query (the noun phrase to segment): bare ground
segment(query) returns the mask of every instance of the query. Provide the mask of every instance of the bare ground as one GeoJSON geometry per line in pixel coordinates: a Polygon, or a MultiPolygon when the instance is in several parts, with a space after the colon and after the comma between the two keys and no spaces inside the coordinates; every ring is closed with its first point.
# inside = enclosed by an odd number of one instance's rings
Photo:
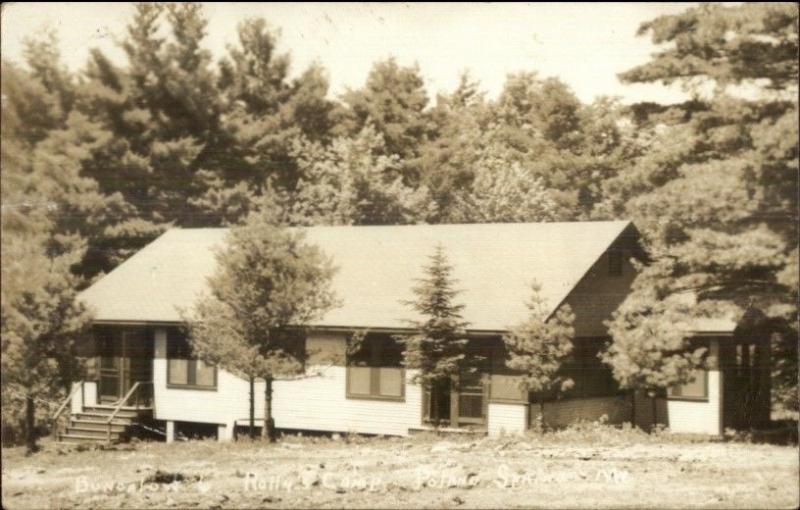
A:
{"type": "Polygon", "coordinates": [[[169,444],[145,442],[102,449],[76,451],[46,443],[43,451],[27,458],[21,448],[3,449],[2,488],[3,508],[285,508],[476,508],[595,508],[599,507],[708,508],[796,508],[798,504],[798,447],[719,442],[627,431],[548,434],[516,439],[414,437],[410,438],[316,437],[287,437],[272,445],[247,441],[226,444],[206,441],[169,444]]]}

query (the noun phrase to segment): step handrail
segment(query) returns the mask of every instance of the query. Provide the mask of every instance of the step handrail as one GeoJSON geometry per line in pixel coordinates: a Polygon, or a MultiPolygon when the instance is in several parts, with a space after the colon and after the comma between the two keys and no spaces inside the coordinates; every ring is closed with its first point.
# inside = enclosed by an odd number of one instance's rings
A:
{"type": "Polygon", "coordinates": [[[72,390],[70,392],[53,415],[51,421],[53,424],[53,433],[57,435],[57,427],[56,427],[58,419],[71,401],[78,389],[82,389],[83,387],[84,381],[79,381],[79,383],[73,386],[72,390]]]}
{"type": "Polygon", "coordinates": [[[114,419],[123,406],[131,397],[141,385],[152,384],[152,382],[148,381],[138,381],[134,383],[134,384],[124,397],[125,398],[121,399],[107,420],[107,438],[110,442],[111,434],[111,427],[113,419],[114,419]]]}

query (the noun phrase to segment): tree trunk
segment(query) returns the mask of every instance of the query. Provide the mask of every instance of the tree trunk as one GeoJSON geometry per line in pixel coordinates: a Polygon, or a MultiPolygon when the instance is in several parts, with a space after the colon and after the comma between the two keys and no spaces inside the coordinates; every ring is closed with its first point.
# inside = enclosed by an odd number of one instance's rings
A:
{"type": "Polygon", "coordinates": [[[255,409],[254,402],[255,398],[254,387],[254,377],[250,375],[249,380],[249,391],[250,389],[249,398],[250,396],[249,405],[249,429],[248,433],[251,440],[255,438],[255,430],[254,426],[255,422],[255,409]]]}
{"type": "Polygon", "coordinates": [[[30,455],[38,450],[36,433],[35,428],[35,403],[32,396],[28,395],[26,398],[25,421],[26,441],[26,454],[30,455]]]}
{"type": "Polygon", "coordinates": [[[655,392],[654,391],[651,395],[652,407],[652,415],[651,432],[656,428],[657,422],[657,407],[656,396],[657,396],[655,392]]]}
{"type": "Polygon", "coordinates": [[[544,397],[543,395],[539,398],[540,412],[540,416],[539,420],[541,425],[541,431],[542,433],[545,429],[545,425],[544,406],[544,397]]]}
{"type": "Polygon", "coordinates": [[[637,426],[636,421],[636,391],[635,389],[631,391],[631,411],[632,409],[631,419],[632,427],[634,428],[637,426]]]}
{"type": "Polygon", "coordinates": [[[262,438],[268,442],[272,442],[274,439],[274,421],[272,417],[272,384],[273,380],[271,377],[267,377],[265,381],[265,401],[264,422],[264,426],[262,429],[262,438]]]}

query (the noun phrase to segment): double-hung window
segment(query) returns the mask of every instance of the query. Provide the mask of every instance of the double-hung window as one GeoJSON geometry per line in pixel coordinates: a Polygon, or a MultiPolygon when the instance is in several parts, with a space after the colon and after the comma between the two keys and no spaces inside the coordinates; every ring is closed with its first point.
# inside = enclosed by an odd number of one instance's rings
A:
{"type": "Polygon", "coordinates": [[[178,330],[169,331],[167,342],[167,382],[169,387],[199,389],[216,389],[217,381],[217,371],[215,366],[207,364],[193,357],[187,340],[178,330]]]}
{"type": "Polygon", "coordinates": [[[402,356],[402,348],[391,336],[370,334],[363,339],[360,349],[355,353],[349,356],[347,362],[347,398],[356,398],[392,400],[404,400],[405,376],[404,370],[401,364],[402,356]]]}
{"type": "Polygon", "coordinates": [[[707,371],[703,369],[695,369],[691,378],[687,383],[680,385],[669,387],[667,394],[669,398],[681,399],[704,400],[708,400],[708,382],[707,371]]]}

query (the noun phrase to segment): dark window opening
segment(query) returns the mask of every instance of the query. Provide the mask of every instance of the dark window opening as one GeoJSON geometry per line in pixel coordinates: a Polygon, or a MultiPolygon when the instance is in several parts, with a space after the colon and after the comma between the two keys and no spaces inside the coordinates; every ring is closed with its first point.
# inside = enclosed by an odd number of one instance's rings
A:
{"type": "MultiPolygon", "coordinates": [[[[565,377],[569,377],[573,382],[573,386],[564,393],[565,398],[587,398],[607,396],[614,396],[620,391],[611,369],[600,360],[598,356],[604,346],[603,342],[596,339],[575,339],[573,343],[573,350],[568,360],[562,366],[561,374],[565,377]]],[[[544,398],[552,398],[556,397],[556,392],[552,392],[544,398]]]]}
{"type": "Polygon", "coordinates": [[[192,355],[190,346],[184,335],[176,330],[170,330],[167,339],[167,356],[168,360],[167,373],[167,380],[168,386],[202,389],[215,389],[217,384],[217,371],[215,366],[207,364],[201,360],[195,359],[192,355]]]}
{"type": "Polygon", "coordinates": [[[402,364],[402,346],[389,335],[378,335],[370,334],[364,338],[359,350],[348,357],[347,368],[347,398],[367,398],[397,400],[404,400],[405,374],[402,364]]]}

